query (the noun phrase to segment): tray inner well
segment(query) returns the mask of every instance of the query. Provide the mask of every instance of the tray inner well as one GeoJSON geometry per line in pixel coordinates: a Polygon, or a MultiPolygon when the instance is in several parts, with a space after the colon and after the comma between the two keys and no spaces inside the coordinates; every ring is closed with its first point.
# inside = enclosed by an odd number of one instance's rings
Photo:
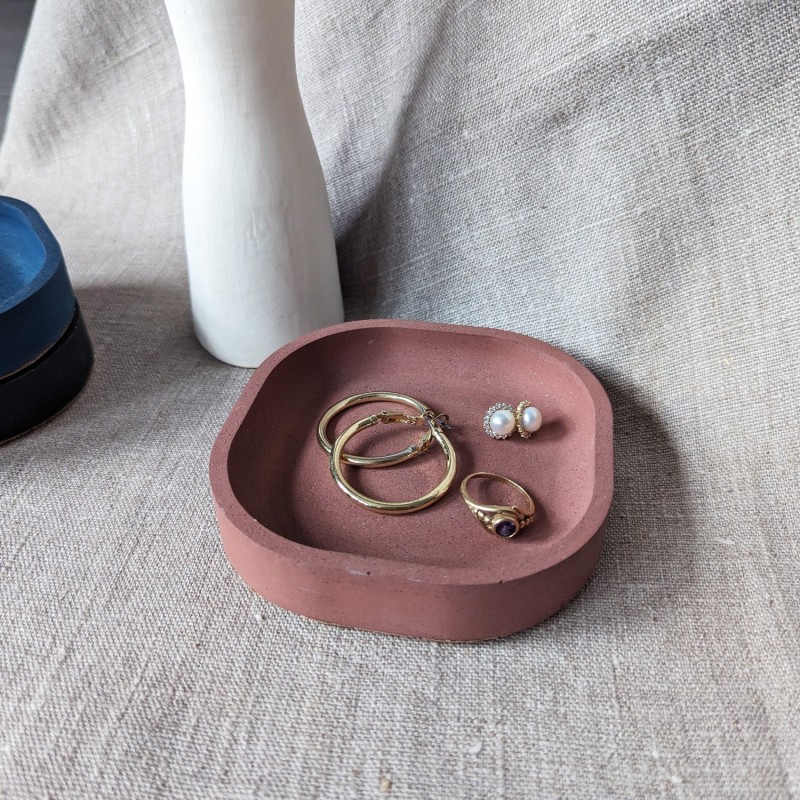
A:
{"type": "MultiPolygon", "coordinates": [[[[526,560],[539,563],[577,549],[570,535],[586,511],[593,494],[595,458],[595,411],[592,398],[579,376],[534,341],[513,342],[488,334],[376,327],[341,332],[309,343],[282,360],[268,377],[232,442],[228,467],[232,486],[241,504],[259,523],[279,535],[318,549],[449,568],[482,566],[496,576],[518,573],[526,560]],[[379,515],[352,504],[333,483],[326,456],[315,440],[316,423],[325,409],[344,396],[372,390],[398,391],[418,398],[439,413],[447,413],[454,428],[447,433],[457,451],[458,471],[455,482],[443,500],[420,512],[397,516],[379,515]],[[460,479],[474,470],[505,474],[527,488],[537,504],[537,518],[512,541],[492,536],[475,520],[460,497],[460,479]],[[500,401],[514,405],[525,399],[541,409],[545,425],[527,441],[517,436],[497,442],[484,433],[482,423],[486,408],[500,401]]],[[[444,458],[435,443],[428,452],[399,466],[371,470],[347,468],[348,480],[367,494],[384,499],[406,499],[419,496],[439,482],[444,471],[444,458]]],[[[423,427],[381,424],[352,439],[349,451],[373,455],[396,450],[423,436],[423,427]]],[[[331,438],[352,421],[394,404],[360,405],[341,414],[331,427],[331,438]]],[[[514,493],[496,484],[471,483],[472,496],[513,503],[514,493]]]]}

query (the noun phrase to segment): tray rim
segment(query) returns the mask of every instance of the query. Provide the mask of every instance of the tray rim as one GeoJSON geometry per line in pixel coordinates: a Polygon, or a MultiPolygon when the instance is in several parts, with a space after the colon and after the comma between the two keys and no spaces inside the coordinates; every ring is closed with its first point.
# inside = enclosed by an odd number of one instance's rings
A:
{"type": "MultiPolygon", "coordinates": [[[[443,567],[438,565],[393,560],[381,557],[319,548],[289,539],[253,518],[239,501],[230,482],[227,466],[233,440],[261,390],[275,367],[293,353],[311,343],[336,334],[373,328],[419,329],[469,335],[491,336],[529,346],[533,342],[546,355],[562,363],[578,377],[594,401],[596,431],[604,427],[608,432],[607,436],[594,437],[595,477],[592,495],[585,512],[568,534],[572,546],[558,550],[534,572],[527,566],[518,573],[508,574],[502,582],[507,583],[549,570],[575,555],[603,530],[613,495],[613,421],[610,401],[598,379],[576,359],[547,343],[526,335],[499,329],[410,320],[376,319],[342,323],[323,328],[295,339],[272,354],[254,372],[225,421],[212,447],[209,463],[210,486],[217,514],[222,515],[234,530],[262,549],[266,557],[287,558],[295,562],[302,561],[305,568],[317,574],[329,572],[339,575],[343,568],[352,576],[364,575],[451,586],[469,586],[495,584],[498,580],[487,577],[485,571],[472,566],[443,567]]],[[[220,524],[220,531],[224,544],[226,536],[220,524]]]]}

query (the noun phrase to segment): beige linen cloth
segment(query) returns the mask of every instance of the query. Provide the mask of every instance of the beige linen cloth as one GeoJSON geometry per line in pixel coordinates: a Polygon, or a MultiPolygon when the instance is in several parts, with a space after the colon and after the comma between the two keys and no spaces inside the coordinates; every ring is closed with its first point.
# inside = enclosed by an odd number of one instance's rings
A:
{"type": "Polygon", "coordinates": [[[800,797],[800,596],[798,379],[800,211],[800,6],[797,2],[684,0],[461,2],[302,0],[298,7],[298,56],[302,90],[329,187],[349,317],[390,316],[503,327],[541,338],[580,358],[603,380],[615,409],[616,493],[600,568],[584,592],[561,613],[529,632],[489,643],[456,646],[336,628],[288,614],[247,590],[228,564],[219,543],[205,472],[211,443],[250,373],[215,362],[193,339],[188,308],[180,198],[183,103],[180,70],[165,11],[157,0],[39,0],[19,75],[0,162],[0,191],[34,203],[59,237],[97,350],[96,370],[85,393],[52,423],[0,450],[0,798],[561,798],[568,797],[771,798],[800,797]]]}

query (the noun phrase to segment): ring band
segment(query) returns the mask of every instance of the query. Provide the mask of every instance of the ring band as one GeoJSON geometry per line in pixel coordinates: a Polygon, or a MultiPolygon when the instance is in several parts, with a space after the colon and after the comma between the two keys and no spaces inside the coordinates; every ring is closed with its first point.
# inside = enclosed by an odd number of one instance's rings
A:
{"type": "MultiPolygon", "coordinates": [[[[317,427],[317,441],[325,452],[330,456],[333,447],[327,435],[327,429],[333,418],[346,409],[359,404],[381,401],[395,402],[416,409],[421,416],[433,411],[419,401],[409,396],[393,392],[364,392],[346,398],[332,405],[321,417],[317,427]]],[[[379,468],[401,463],[425,452],[433,441],[433,431],[430,427],[424,437],[417,443],[397,452],[383,456],[371,457],[353,455],[342,452],[341,458],[345,463],[362,468],[379,468]]]]}
{"type": "Polygon", "coordinates": [[[334,443],[330,456],[330,469],[334,480],[339,487],[351,500],[365,508],[378,513],[396,515],[418,511],[434,503],[442,497],[452,484],[456,473],[456,453],[451,443],[442,430],[443,418],[435,415],[433,411],[428,410],[425,414],[416,417],[393,411],[383,411],[372,415],[352,424],[341,433],[334,443]],[[389,502],[373,499],[356,490],[345,478],[342,472],[342,458],[344,447],[353,436],[362,431],[377,424],[392,422],[411,424],[427,424],[432,436],[442,448],[447,462],[447,469],[443,480],[433,489],[421,497],[413,500],[397,502],[389,502]]]}
{"type": "Polygon", "coordinates": [[[463,498],[467,505],[475,516],[488,531],[503,538],[511,538],[531,522],[535,511],[535,505],[533,499],[523,487],[511,479],[491,473],[483,472],[476,472],[465,477],[461,483],[460,490],[463,498]],[[469,494],[467,488],[468,482],[477,478],[483,478],[499,482],[516,489],[525,499],[525,509],[515,505],[505,505],[483,504],[477,503],[469,494]]]}

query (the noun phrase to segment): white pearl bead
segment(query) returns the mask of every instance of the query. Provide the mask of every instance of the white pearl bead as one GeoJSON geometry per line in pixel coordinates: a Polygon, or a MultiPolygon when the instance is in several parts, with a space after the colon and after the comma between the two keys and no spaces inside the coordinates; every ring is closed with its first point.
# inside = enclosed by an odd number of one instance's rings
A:
{"type": "Polygon", "coordinates": [[[527,432],[532,433],[538,430],[542,424],[542,415],[538,408],[532,406],[528,406],[523,410],[522,417],[522,427],[527,432]]]}
{"type": "Polygon", "coordinates": [[[501,436],[511,434],[515,428],[515,419],[512,411],[502,409],[493,413],[489,421],[489,426],[494,433],[501,436]]]}

